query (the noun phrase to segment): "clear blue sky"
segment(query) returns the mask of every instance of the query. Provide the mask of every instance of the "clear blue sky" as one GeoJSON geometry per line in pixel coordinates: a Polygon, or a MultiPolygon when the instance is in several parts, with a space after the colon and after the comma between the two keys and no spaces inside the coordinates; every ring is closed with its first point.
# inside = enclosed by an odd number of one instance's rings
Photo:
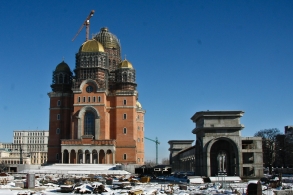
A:
{"type": "MultiPolygon", "coordinates": [[[[120,39],[122,47],[122,56],[126,55],[136,70],[139,95],[139,100],[146,111],[145,122],[145,136],[154,140],[157,136],[161,143],[159,147],[159,159],[168,158],[168,140],[183,139],[196,139],[191,132],[195,125],[190,119],[195,112],[209,110],[243,110],[245,113],[241,120],[245,127],[242,131],[242,136],[252,136],[259,130],[269,128],[278,128],[283,132],[285,125],[293,125],[293,24],[293,1],[265,1],[235,0],[228,1],[166,0],[122,0],[103,0],[75,1],[71,0],[29,1],[10,0],[0,2],[0,62],[1,66],[0,77],[0,142],[12,142],[12,130],[48,130],[49,112],[49,100],[47,93],[51,91],[52,73],[56,66],[64,59],[73,71],[75,64],[75,55],[85,38],[85,28],[79,35],[74,42],[70,41],[74,36],[91,10],[96,10],[90,21],[90,34],[99,32],[100,28],[105,26],[120,39]]],[[[155,160],[155,143],[145,140],[145,160],[155,160]]]]}

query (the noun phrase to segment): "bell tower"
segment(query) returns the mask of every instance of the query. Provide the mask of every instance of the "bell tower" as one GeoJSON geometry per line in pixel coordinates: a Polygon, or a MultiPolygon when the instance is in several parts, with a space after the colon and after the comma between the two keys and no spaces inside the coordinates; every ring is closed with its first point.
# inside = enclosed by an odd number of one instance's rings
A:
{"type": "Polygon", "coordinates": [[[70,124],[72,108],[72,100],[73,96],[71,88],[72,84],[72,73],[68,65],[63,61],[58,65],[53,73],[52,85],[51,83],[52,92],[48,93],[50,100],[50,109],[49,113],[50,117],[49,126],[48,154],[48,163],[55,163],[61,161],[61,139],[70,139],[70,124]]]}

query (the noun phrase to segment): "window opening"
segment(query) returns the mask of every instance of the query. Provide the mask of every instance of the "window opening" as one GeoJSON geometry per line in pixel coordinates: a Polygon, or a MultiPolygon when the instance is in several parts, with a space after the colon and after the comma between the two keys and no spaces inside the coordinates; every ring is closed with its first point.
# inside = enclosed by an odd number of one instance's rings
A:
{"type": "Polygon", "coordinates": [[[91,112],[87,112],[85,113],[84,122],[84,134],[87,135],[94,135],[94,131],[95,125],[94,127],[95,118],[93,113],[91,112]]]}

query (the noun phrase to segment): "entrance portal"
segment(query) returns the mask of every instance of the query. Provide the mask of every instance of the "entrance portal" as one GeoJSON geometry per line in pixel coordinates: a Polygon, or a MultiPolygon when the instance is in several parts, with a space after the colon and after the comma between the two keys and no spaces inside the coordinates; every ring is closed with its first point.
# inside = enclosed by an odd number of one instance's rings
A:
{"type": "Polygon", "coordinates": [[[228,176],[232,176],[236,175],[236,156],[234,151],[234,147],[232,144],[225,140],[218,140],[212,145],[210,153],[211,177],[212,176],[216,176],[219,174],[224,174],[228,176]]]}

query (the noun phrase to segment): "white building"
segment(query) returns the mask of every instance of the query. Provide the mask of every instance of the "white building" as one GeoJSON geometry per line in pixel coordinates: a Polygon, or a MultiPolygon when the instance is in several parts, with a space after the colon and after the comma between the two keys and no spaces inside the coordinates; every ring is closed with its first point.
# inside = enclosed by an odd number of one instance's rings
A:
{"type": "Polygon", "coordinates": [[[47,130],[33,130],[35,131],[27,130],[15,130],[13,133],[13,143],[0,143],[0,148],[8,149],[9,153],[9,157],[1,157],[0,160],[7,164],[43,164],[47,162],[47,158],[48,146],[47,148],[49,133],[47,130]]]}

